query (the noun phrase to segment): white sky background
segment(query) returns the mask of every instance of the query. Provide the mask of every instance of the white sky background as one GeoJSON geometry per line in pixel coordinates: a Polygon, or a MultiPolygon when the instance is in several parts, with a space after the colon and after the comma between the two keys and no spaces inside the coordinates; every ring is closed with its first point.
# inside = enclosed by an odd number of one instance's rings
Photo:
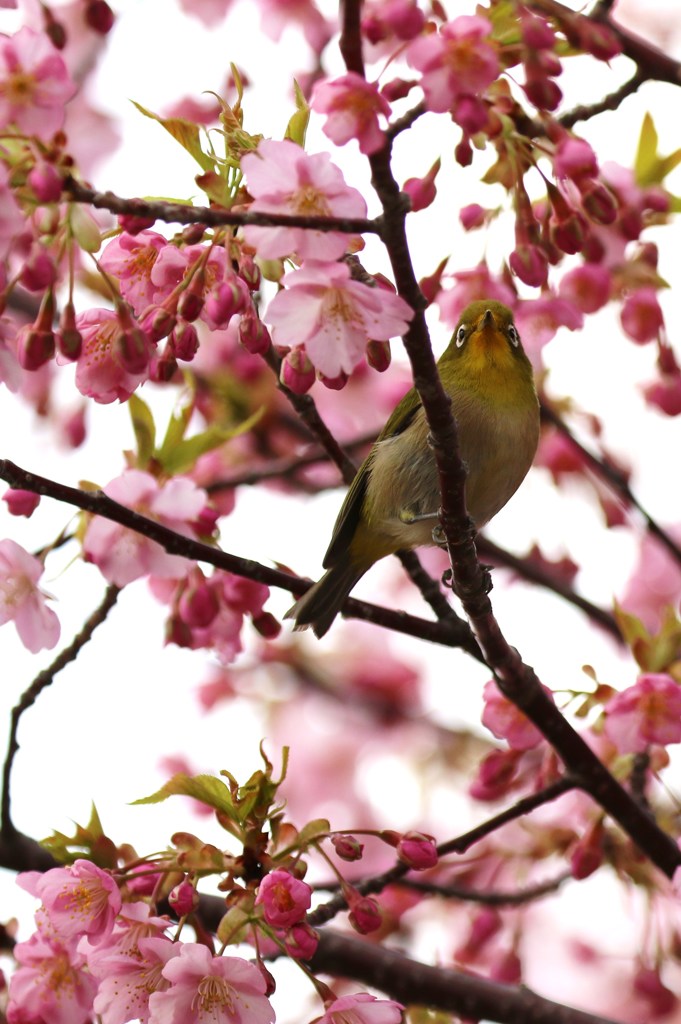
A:
{"type": "MultiPolygon", "coordinates": [[[[162,645],[164,612],[140,581],[126,589],[106,626],[23,718],[14,776],[13,805],[16,826],[35,837],[87,820],[93,798],[107,830],[117,841],[130,840],[142,851],[157,849],[179,826],[213,839],[224,834],[187,815],[178,801],[145,808],[128,807],[126,802],[153,791],[165,780],[157,765],[160,754],[184,752],[204,770],[226,768],[245,779],[258,765],[257,744],[263,731],[251,707],[243,702],[205,717],[198,711],[191,691],[205,673],[201,655],[162,645]]],[[[119,0],[119,16],[96,82],[96,102],[123,121],[124,143],[108,165],[96,170],[93,185],[125,195],[196,195],[194,164],[161,128],[133,111],[129,98],[159,112],[181,96],[222,87],[231,59],[259,86],[246,94],[247,129],[280,139],[292,110],[291,75],[307,66],[307,47],[292,30],[276,45],[261,34],[257,4],[240,2],[223,26],[211,32],[178,13],[174,0],[119,0]]],[[[679,522],[678,453],[681,449],[681,421],[645,412],[632,384],[654,376],[654,346],[639,348],[623,339],[612,309],[587,319],[583,333],[559,335],[546,351],[553,394],[571,393],[583,407],[604,417],[606,445],[640,467],[632,485],[645,506],[662,522],[679,522]],[[633,421],[645,423],[645,431],[630,429],[633,421]]],[[[623,530],[602,531],[599,510],[587,503],[566,502],[547,487],[543,471],[534,471],[513,500],[486,531],[494,541],[522,553],[536,537],[547,555],[569,554],[583,567],[576,587],[593,600],[606,605],[627,580],[635,546],[623,530]]],[[[581,664],[591,663],[602,679],[623,687],[634,680],[611,643],[550,594],[521,585],[507,586],[498,572],[492,603],[507,636],[551,688],[582,685],[581,664]]],[[[438,205],[409,219],[419,275],[431,272],[445,250],[444,234],[458,237],[452,269],[475,266],[487,241],[490,252],[505,253],[510,225],[466,236],[458,230],[458,204],[475,201],[493,207],[499,194],[453,164],[450,155],[459,136],[442,137],[442,118],[424,117],[396,149],[397,179],[425,173],[437,155],[443,155],[442,196],[456,195],[455,208],[438,205]]],[[[234,515],[223,522],[221,544],[227,550],[264,561],[283,561],[316,578],[342,492],[291,501],[243,489],[234,515]]],[[[3,391],[0,396],[1,454],[22,466],[72,485],[85,478],[104,484],[122,471],[121,448],[133,446],[127,409],[116,404],[89,409],[90,439],[81,451],[62,453],[48,429],[3,391]]],[[[664,154],[681,144],[678,129],[678,89],[649,84],[618,113],[576,128],[595,145],[600,158],[631,164],[644,111],[652,111],[664,154]]],[[[430,701],[450,724],[479,720],[481,686],[487,675],[457,654],[396,638],[390,641],[427,663],[430,701]]],[[[72,551],[49,561],[55,576],[45,584],[57,597],[65,645],[104,591],[97,569],[79,564],[60,575],[72,551]]],[[[0,713],[5,721],[19,694],[56,652],[29,657],[8,625],[0,631],[0,713]]],[[[68,520],[70,508],[44,500],[30,521],[10,518],[0,502],[0,537],[10,536],[30,549],[46,543],[68,520]]],[[[681,336],[681,320],[672,298],[679,283],[678,230],[660,234],[662,274],[673,287],[661,299],[672,344],[681,336]]],[[[577,91],[566,90],[575,102],[590,101],[613,87],[606,70],[590,61],[577,91]]],[[[353,144],[334,154],[350,182],[366,192],[367,171],[353,144]]],[[[6,876],[0,918],[32,908],[34,902],[14,888],[6,876]]],[[[335,152],[313,117],[306,148],[335,152]]],[[[356,593],[377,596],[383,568],[373,569],[356,593]]],[[[433,336],[439,353],[448,335],[432,311],[433,336]]],[[[323,643],[329,651],[343,642],[343,625],[337,624],[323,643]]],[[[288,595],[274,592],[268,607],[279,614],[291,603],[288,595]]],[[[368,269],[378,270],[376,248],[367,247],[364,258],[368,269]]],[[[458,830],[443,807],[442,838],[458,830]]],[[[654,5],[671,16],[679,10],[674,0],[654,5]]],[[[11,29],[12,13],[0,11],[0,31],[11,29]]],[[[681,182],[672,176],[668,184],[681,193],[681,182]]],[[[396,765],[376,765],[377,776],[396,765]]]]}

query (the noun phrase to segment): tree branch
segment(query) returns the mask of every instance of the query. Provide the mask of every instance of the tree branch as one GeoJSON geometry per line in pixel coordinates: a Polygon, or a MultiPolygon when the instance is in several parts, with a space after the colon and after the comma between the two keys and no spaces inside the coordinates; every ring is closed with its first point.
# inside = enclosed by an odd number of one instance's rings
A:
{"type": "Polygon", "coordinates": [[[100,604],[88,618],[70,645],[64,649],[46,669],[39,673],[12,710],[11,715],[8,748],[3,769],[2,794],[0,809],[0,833],[5,840],[16,833],[11,818],[10,784],[14,759],[19,749],[17,735],[20,719],[24,712],[34,704],[41,692],[53,682],[56,675],[68,664],[76,659],[80,651],[91,638],[96,628],[103,623],[118,599],[120,588],[113,585],[109,585],[100,604]]]}

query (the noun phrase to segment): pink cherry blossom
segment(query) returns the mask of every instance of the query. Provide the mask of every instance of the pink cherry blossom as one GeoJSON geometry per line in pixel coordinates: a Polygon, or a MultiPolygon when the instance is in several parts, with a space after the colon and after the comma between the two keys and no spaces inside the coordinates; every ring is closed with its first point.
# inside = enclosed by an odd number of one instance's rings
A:
{"type": "MultiPolygon", "coordinates": [[[[502,694],[494,680],[489,680],[485,686],[483,693],[485,704],[481,718],[482,722],[496,737],[507,741],[511,749],[520,751],[529,749],[538,745],[543,740],[540,732],[520,710],[502,694]]],[[[549,694],[549,690],[544,691],[549,694]]]]}
{"type": "Polygon", "coordinates": [[[62,942],[52,934],[39,929],[30,939],[15,946],[13,953],[19,966],[10,979],[9,992],[8,1020],[20,1022],[45,1022],[51,1024],[84,1024],[91,1019],[93,1000],[98,987],[96,981],[87,971],[84,956],[77,951],[74,944],[62,942]]]}
{"type": "MultiPolygon", "coordinates": [[[[76,326],[82,337],[82,346],[76,367],[76,386],[82,394],[102,404],[108,404],[115,401],[126,401],[141,383],[148,378],[148,370],[133,372],[126,366],[121,347],[118,343],[122,333],[121,325],[115,312],[109,309],[95,308],[78,315],[76,319],[76,326]]],[[[143,336],[146,349],[142,356],[150,358],[154,350],[150,342],[143,336]]],[[[58,356],[57,362],[66,361],[58,356]]]]}
{"type": "Polygon", "coordinates": [[[422,72],[421,85],[425,94],[427,109],[436,112],[444,112],[450,110],[460,96],[480,94],[494,81],[499,72],[499,62],[495,48],[487,41],[492,29],[491,24],[483,17],[475,15],[461,15],[452,21],[445,23],[439,33],[421,36],[409,45],[406,58],[411,66],[422,72]]]}
{"type": "Polygon", "coordinates": [[[23,27],[13,36],[0,35],[0,126],[5,128],[11,126],[23,133],[36,136],[47,141],[64,125],[65,103],[76,93],[76,86],[69,76],[64,60],[45,34],[23,27]]]}
{"type": "Polygon", "coordinates": [[[644,752],[650,744],[664,745],[681,742],[681,688],[671,676],[663,673],[646,673],[641,675],[635,683],[608,701],[605,710],[605,733],[621,753],[644,752]]]}
{"type": "Polygon", "coordinates": [[[46,594],[38,588],[37,584],[44,571],[43,563],[11,539],[0,540],[0,625],[13,620],[23,645],[34,654],[44,648],[51,649],[56,645],[60,634],[60,625],[56,613],[46,605],[46,594]]]}
{"type": "MultiPolygon", "coordinates": [[[[249,153],[242,157],[241,166],[246,176],[248,188],[255,201],[250,207],[251,211],[307,216],[365,217],[366,205],[360,193],[346,184],[340,169],[333,164],[327,153],[309,155],[299,146],[289,140],[278,141],[262,140],[256,153],[249,153]]],[[[348,247],[348,236],[340,232],[323,232],[290,227],[262,227],[249,226],[244,229],[245,240],[255,247],[262,258],[276,258],[296,253],[300,256],[323,260],[333,260],[343,255],[348,247]]]]}
{"type": "Polygon", "coordinates": [[[337,145],[342,145],[354,138],[358,140],[360,151],[365,154],[372,154],[381,148],[385,141],[384,131],[379,127],[379,115],[388,118],[390,114],[390,103],[379,93],[377,84],[368,82],[360,75],[352,71],[334,80],[316,82],[310,105],[316,112],[328,115],[323,128],[324,133],[337,145]]]}
{"type": "Polygon", "coordinates": [[[227,12],[232,5],[233,0],[180,0],[180,5],[185,13],[197,18],[207,28],[213,28],[221,23],[224,19],[227,12]]]}
{"type": "Polygon", "coordinates": [[[455,283],[453,287],[439,292],[437,300],[443,322],[452,329],[455,327],[464,308],[472,301],[488,298],[495,299],[514,309],[517,301],[515,294],[507,284],[492,275],[484,262],[472,269],[456,272],[453,276],[455,283]]]}
{"type": "Polygon", "coordinates": [[[326,1011],[322,1017],[317,1019],[316,1024],[398,1024],[402,1019],[403,1006],[392,1000],[382,1000],[366,993],[356,993],[338,998],[326,1007],[326,1011]]]}
{"type": "Polygon", "coordinates": [[[414,312],[402,298],[380,287],[373,287],[351,279],[349,267],[344,263],[324,263],[309,261],[303,268],[286,274],[282,280],[286,287],[275,296],[268,308],[266,318],[273,328],[275,344],[295,346],[304,344],[309,360],[327,377],[334,378],[343,373],[350,374],[364,354],[368,340],[387,340],[404,332],[414,312]]]}
{"type": "Polygon", "coordinates": [[[62,939],[86,935],[95,940],[111,932],[116,915],[121,908],[121,898],[118,886],[110,874],[89,861],[80,859],[65,868],[55,867],[41,875],[36,872],[26,872],[18,876],[18,883],[33,895],[42,900],[49,922],[62,939]]]}
{"type": "MultiPolygon", "coordinates": [[[[156,232],[145,230],[133,236],[125,232],[108,242],[99,258],[100,266],[119,280],[122,294],[139,316],[150,303],[158,301],[157,296],[160,288],[152,281],[151,273],[161,250],[168,246],[168,240],[156,232]]],[[[175,251],[177,247],[169,247],[175,251]]]]}
{"type": "Polygon", "coordinates": [[[108,957],[104,964],[105,970],[101,977],[98,991],[93,1004],[94,1012],[101,1016],[102,1024],[122,1024],[133,1019],[141,1021],[145,1024],[149,1020],[150,1010],[149,1004],[151,994],[167,990],[170,983],[162,974],[163,967],[173,958],[179,956],[182,946],[164,937],[148,937],[140,939],[136,949],[127,953],[108,957]]]}
{"type": "Polygon", "coordinates": [[[319,55],[333,33],[333,23],[324,18],[313,0],[256,0],[261,12],[261,25],[264,32],[272,39],[279,40],[284,30],[296,22],[300,27],[309,46],[319,55]]]}
{"type": "Polygon", "coordinates": [[[274,1011],[265,994],[266,984],[264,977],[255,966],[240,958],[212,955],[206,946],[195,943],[186,943],[181,946],[180,955],[169,960],[162,969],[162,976],[171,983],[167,990],[153,992],[149,1001],[149,1024],[271,1024],[275,1016],[274,1011]]]}
{"type": "Polygon", "coordinates": [[[278,869],[268,873],[260,883],[255,903],[262,905],[266,921],[274,927],[285,929],[303,920],[311,904],[312,890],[308,884],[296,878],[288,871],[278,869]]]}
{"type": "Polygon", "coordinates": [[[609,300],[612,283],[612,276],[609,270],[599,263],[585,263],[567,272],[561,279],[558,289],[560,297],[575,306],[584,313],[592,313],[603,307],[609,300]]]}
{"type": "MultiPolygon", "coordinates": [[[[118,586],[123,586],[145,575],[152,574],[159,577],[182,578],[192,567],[192,563],[179,556],[169,554],[157,543],[118,524],[96,516],[88,525],[84,540],[84,553],[87,560],[95,563],[106,578],[118,586]]],[[[207,494],[187,478],[177,477],[161,484],[150,474],[136,469],[130,469],[104,487],[104,492],[112,499],[187,536],[193,536],[192,525],[207,503],[207,494]]]]}

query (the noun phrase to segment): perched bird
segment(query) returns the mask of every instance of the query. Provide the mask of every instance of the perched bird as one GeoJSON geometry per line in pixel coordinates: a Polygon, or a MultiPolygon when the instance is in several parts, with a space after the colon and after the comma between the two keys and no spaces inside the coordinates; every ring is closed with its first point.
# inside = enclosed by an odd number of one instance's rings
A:
{"type": "MultiPolygon", "coordinates": [[[[484,526],[509,500],[526,476],[534,457],[539,439],[539,406],[530,362],[523,349],[510,309],[495,300],[471,302],[462,313],[451,342],[439,360],[438,369],[444,388],[450,397],[458,431],[460,451],[467,468],[466,505],[477,528],[484,526]]],[[[326,572],[286,614],[295,619],[296,630],[311,626],[318,638],[324,635],[357,581],[378,560],[397,551],[436,543],[433,534],[441,501],[435,458],[427,442],[428,426],[418,392],[412,388],[397,405],[357,474],[341,507],[323,563],[326,572]]]]}

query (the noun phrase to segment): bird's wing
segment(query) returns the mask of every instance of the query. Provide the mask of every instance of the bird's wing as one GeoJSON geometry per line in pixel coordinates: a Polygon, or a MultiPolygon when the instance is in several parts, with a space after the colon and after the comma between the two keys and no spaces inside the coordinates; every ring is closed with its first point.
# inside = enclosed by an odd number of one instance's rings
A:
{"type": "MultiPolygon", "coordinates": [[[[323,568],[328,569],[335,565],[346,555],[356,531],[360,518],[371,471],[371,465],[377,449],[374,445],[356,475],[352,483],[339,512],[328,548],[323,561],[323,568]]],[[[410,424],[421,406],[417,391],[413,388],[403,398],[391,415],[377,440],[376,444],[388,438],[402,433],[410,424]]]]}

